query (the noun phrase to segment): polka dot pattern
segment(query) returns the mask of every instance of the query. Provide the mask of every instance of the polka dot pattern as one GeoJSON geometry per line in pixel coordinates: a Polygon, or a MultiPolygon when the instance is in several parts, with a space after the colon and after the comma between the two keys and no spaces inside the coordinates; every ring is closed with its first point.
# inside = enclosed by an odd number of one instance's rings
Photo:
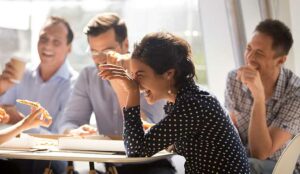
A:
{"type": "Polygon", "coordinates": [[[168,103],[165,107],[166,117],[148,131],[144,133],[140,116],[140,106],[124,109],[124,143],[129,157],[149,157],[171,145],[175,145],[175,151],[180,155],[184,156],[186,160],[185,167],[186,174],[193,173],[201,173],[210,174],[208,173],[237,174],[239,173],[244,174],[249,173],[249,168],[247,156],[238,135],[225,111],[214,96],[197,86],[194,82],[190,82],[178,91],[175,103],[168,103]]]}

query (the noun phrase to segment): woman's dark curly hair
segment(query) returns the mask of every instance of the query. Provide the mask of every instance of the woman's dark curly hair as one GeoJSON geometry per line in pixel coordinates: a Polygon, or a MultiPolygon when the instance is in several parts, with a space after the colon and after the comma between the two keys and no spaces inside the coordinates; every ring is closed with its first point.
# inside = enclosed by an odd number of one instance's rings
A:
{"type": "Polygon", "coordinates": [[[148,34],[143,38],[141,42],[135,45],[134,50],[132,55],[132,59],[137,59],[149,66],[158,74],[164,74],[167,70],[171,69],[175,69],[175,87],[180,88],[184,84],[189,81],[193,80],[195,76],[195,68],[193,63],[191,59],[191,50],[189,44],[183,39],[170,33],[166,32],[157,32],[148,34]]]}

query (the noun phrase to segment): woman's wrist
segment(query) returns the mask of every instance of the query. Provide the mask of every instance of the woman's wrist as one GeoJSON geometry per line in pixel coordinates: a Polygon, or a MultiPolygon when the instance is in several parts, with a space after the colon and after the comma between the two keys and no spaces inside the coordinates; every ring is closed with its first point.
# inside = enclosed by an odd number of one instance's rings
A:
{"type": "Polygon", "coordinates": [[[19,121],[19,122],[15,124],[16,128],[16,130],[20,132],[24,131],[28,129],[26,125],[25,124],[25,120],[23,120],[19,121]]]}
{"type": "Polygon", "coordinates": [[[140,97],[139,90],[132,90],[128,92],[128,95],[126,104],[126,108],[128,108],[136,106],[140,104],[140,97]]]}

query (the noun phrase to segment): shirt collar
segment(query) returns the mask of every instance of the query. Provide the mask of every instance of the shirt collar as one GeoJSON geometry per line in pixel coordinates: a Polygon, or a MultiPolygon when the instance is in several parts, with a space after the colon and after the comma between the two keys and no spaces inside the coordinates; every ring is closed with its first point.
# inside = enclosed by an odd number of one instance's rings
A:
{"type": "MultiPolygon", "coordinates": [[[[72,75],[70,74],[74,71],[73,69],[67,60],[60,66],[60,67],[56,72],[50,79],[50,80],[58,78],[67,79],[72,75]]],[[[38,66],[35,70],[33,74],[35,76],[37,76],[41,79],[39,71],[40,66],[38,66]]]]}

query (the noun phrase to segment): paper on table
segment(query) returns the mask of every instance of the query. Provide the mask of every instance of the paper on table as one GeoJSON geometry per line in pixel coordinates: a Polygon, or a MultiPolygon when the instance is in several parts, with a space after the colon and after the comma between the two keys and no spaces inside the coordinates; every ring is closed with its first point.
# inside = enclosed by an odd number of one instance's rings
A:
{"type": "Polygon", "coordinates": [[[0,145],[0,148],[9,149],[19,150],[30,149],[44,149],[53,150],[57,149],[70,150],[75,150],[96,151],[100,151],[121,152],[125,152],[124,143],[120,140],[112,140],[107,136],[101,135],[81,137],[66,137],[59,135],[35,135],[21,134],[21,136],[12,139],[0,145]]]}
{"type": "Polygon", "coordinates": [[[84,137],[65,137],[59,138],[58,143],[59,149],[78,150],[101,151],[105,151],[120,152],[125,152],[125,149],[123,141],[119,140],[110,140],[110,138],[102,135],[103,136],[84,137]]]}
{"type": "Polygon", "coordinates": [[[21,135],[23,136],[19,137],[15,137],[8,141],[3,143],[3,144],[0,145],[1,148],[10,148],[25,149],[32,148],[34,145],[35,144],[32,137],[28,136],[21,135]]]}
{"type": "Polygon", "coordinates": [[[21,136],[20,137],[16,137],[0,145],[0,148],[20,149],[29,149],[33,148],[40,149],[48,149],[56,146],[57,148],[58,141],[53,139],[43,138],[39,138],[31,136],[27,134],[21,134],[21,136]]]}

